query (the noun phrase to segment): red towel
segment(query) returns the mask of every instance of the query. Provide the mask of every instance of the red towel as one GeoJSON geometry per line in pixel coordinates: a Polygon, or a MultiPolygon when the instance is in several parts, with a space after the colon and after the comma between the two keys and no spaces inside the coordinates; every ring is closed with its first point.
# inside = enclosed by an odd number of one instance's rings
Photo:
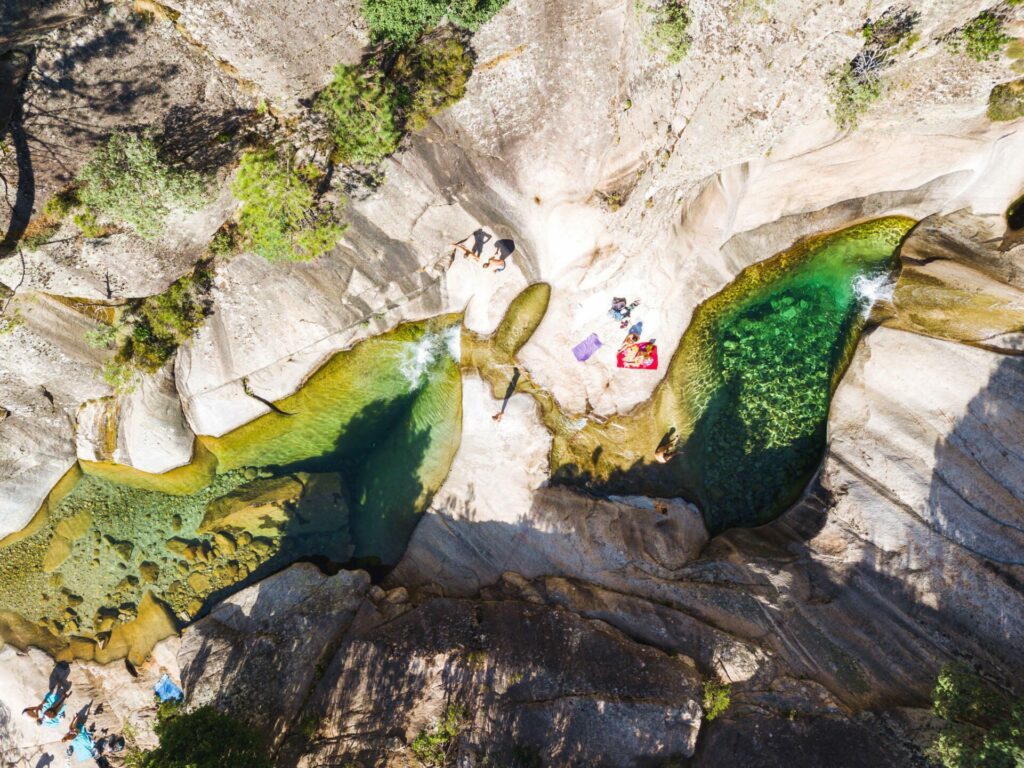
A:
{"type": "Polygon", "coordinates": [[[650,341],[625,345],[617,352],[617,367],[626,369],[653,370],[658,369],[658,356],[657,345],[650,341]]]}

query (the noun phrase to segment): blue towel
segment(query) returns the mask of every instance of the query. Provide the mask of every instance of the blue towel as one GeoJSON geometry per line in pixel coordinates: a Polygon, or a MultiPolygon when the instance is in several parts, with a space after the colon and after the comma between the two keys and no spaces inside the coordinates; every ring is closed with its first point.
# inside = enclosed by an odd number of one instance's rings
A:
{"type": "Polygon", "coordinates": [[[53,706],[57,701],[59,697],[59,692],[50,692],[45,697],[40,707],[42,715],[42,724],[46,726],[55,727],[60,725],[62,720],[65,716],[65,712],[66,704],[62,704],[58,712],[55,717],[47,717],[45,714],[49,708],[53,706]]]}
{"type": "Polygon", "coordinates": [[[162,702],[172,700],[182,700],[184,696],[182,689],[177,686],[169,677],[165,672],[153,690],[162,702]]]}
{"type": "Polygon", "coordinates": [[[78,762],[84,762],[95,759],[98,755],[91,734],[87,731],[83,724],[71,744],[73,754],[78,762]]]}

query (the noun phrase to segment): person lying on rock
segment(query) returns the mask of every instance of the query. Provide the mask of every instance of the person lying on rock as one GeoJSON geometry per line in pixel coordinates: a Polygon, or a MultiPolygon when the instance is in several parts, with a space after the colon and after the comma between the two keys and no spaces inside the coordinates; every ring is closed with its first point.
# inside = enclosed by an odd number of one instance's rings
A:
{"type": "MultiPolygon", "coordinates": [[[[468,248],[464,246],[461,242],[453,243],[453,245],[456,249],[460,249],[466,257],[471,259],[475,261],[479,261],[478,255],[468,248]]],[[[455,257],[455,253],[453,250],[452,256],[455,257]]]]}
{"type": "Polygon", "coordinates": [[[79,712],[72,721],[66,734],[62,737],[61,741],[66,742],[74,740],[83,733],[89,733],[86,729],[87,715],[85,712],[79,712]]]}
{"type": "Polygon", "coordinates": [[[70,687],[48,692],[40,705],[22,710],[24,714],[36,720],[38,724],[56,725],[64,716],[65,705],[70,693],[70,687]]]}
{"type": "Polygon", "coordinates": [[[67,734],[62,738],[62,742],[71,742],[67,750],[68,757],[74,756],[78,762],[87,762],[90,758],[94,760],[100,756],[95,744],[95,724],[86,727],[87,716],[84,712],[77,715],[67,734]]]}

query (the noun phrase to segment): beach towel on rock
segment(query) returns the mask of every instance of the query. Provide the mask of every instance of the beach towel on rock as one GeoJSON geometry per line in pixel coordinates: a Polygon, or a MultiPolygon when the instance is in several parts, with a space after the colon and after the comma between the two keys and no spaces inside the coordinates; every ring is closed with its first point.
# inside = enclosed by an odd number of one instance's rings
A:
{"type": "Polygon", "coordinates": [[[84,762],[92,760],[96,758],[98,754],[93,742],[92,736],[83,724],[79,729],[77,734],[71,743],[71,750],[77,762],[84,762]]]}
{"type": "Polygon", "coordinates": [[[589,337],[572,348],[573,353],[578,361],[583,362],[590,358],[602,345],[602,343],[596,333],[592,333],[589,337]]]}
{"type": "Polygon", "coordinates": [[[46,726],[55,727],[60,725],[65,716],[66,705],[62,704],[57,714],[53,717],[47,717],[45,714],[57,701],[59,697],[59,692],[50,692],[45,696],[39,710],[43,713],[42,724],[46,726]]]}
{"type": "Polygon", "coordinates": [[[169,700],[183,700],[183,692],[171,679],[165,672],[155,687],[154,690],[161,702],[169,700]]]}
{"type": "Polygon", "coordinates": [[[617,366],[624,369],[647,370],[656,370],[658,366],[658,354],[656,344],[652,341],[648,341],[625,345],[619,351],[617,355],[617,366]]]}

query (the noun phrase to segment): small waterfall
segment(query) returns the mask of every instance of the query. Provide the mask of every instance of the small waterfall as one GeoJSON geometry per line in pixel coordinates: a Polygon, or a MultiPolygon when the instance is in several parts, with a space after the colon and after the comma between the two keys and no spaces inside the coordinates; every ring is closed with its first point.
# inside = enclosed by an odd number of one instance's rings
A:
{"type": "Polygon", "coordinates": [[[456,324],[439,333],[435,332],[427,332],[418,341],[408,343],[402,351],[403,357],[400,363],[400,371],[414,389],[421,387],[430,370],[442,356],[446,355],[456,362],[460,361],[461,345],[461,325],[456,324]]]}
{"type": "Polygon", "coordinates": [[[870,275],[862,275],[855,278],[852,285],[854,291],[860,304],[863,316],[867,316],[877,301],[891,301],[894,294],[895,282],[887,271],[870,275]]]}
{"type": "Polygon", "coordinates": [[[445,339],[445,343],[449,356],[458,364],[461,359],[461,324],[457,324],[446,329],[442,335],[445,339]]]}

